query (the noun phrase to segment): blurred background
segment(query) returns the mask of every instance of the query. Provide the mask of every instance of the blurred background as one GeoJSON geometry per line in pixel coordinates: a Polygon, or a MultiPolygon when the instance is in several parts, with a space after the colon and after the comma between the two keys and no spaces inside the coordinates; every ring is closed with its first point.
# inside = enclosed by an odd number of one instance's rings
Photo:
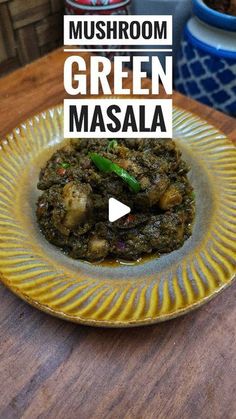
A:
{"type": "Polygon", "coordinates": [[[1,76],[21,66],[26,64],[56,48],[62,44],[62,22],[64,10],[64,0],[0,0],[0,76],[1,76]]]}
{"type": "MultiPolygon", "coordinates": [[[[73,12],[73,8],[70,4],[76,2],[78,5],[82,0],[73,0],[67,3],[67,0],[0,0],[0,76],[28,63],[62,45],[62,38],[63,16],[65,9],[69,12],[73,12]]],[[[129,10],[131,14],[173,14],[175,23],[174,28],[174,53],[176,53],[177,46],[179,43],[180,34],[184,24],[190,14],[191,6],[191,0],[133,0],[130,5],[129,10]]],[[[107,0],[88,0],[88,3],[107,4],[107,0]]],[[[116,0],[118,7],[120,3],[116,0]]]]}
{"type": "MultiPolygon", "coordinates": [[[[174,86],[176,90],[201,102],[236,117],[236,0],[226,0],[222,2],[215,0],[0,0],[0,77],[38,58],[62,45],[63,25],[63,14],[116,14],[173,15],[174,86]]],[[[150,63],[146,63],[143,68],[150,75],[151,70],[150,63]]],[[[160,59],[164,65],[164,54],[158,53],[160,59]]],[[[147,50],[146,55],[151,55],[147,50]]],[[[152,48],[149,44],[146,48],[152,48]]]]}

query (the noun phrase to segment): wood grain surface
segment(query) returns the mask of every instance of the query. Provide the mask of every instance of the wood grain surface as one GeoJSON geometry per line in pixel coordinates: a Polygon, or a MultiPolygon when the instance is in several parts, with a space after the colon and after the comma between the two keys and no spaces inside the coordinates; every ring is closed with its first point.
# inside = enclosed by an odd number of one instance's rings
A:
{"type": "MultiPolygon", "coordinates": [[[[209,303],[196,311],[177,319],[154,326],[131,329],[96,329],[70,324],[42,313],[22,302],[0,284],[0,374],[1,380],[0,403],[0,419],[26,418],[91,419],[109,418],[142,419],[156,418],[161,419],[236,419],[236,330],[235,326],[236,314],[236,288],[235,284],[209,303]]],[[[0,135],[2,136],[28,117],[46,108],[61,102],[64,97],[63,78],[63,65],[65,56],[61,49],[0,80],[0,135]]],[[[174,98],[175,105],[191,110],[229,135],[232,140],[236,141],[236,124],[234,120],[209,108],[175,93],[174,98]]],[[[150,85],[148,79],[145,84],[150,85]]]]}

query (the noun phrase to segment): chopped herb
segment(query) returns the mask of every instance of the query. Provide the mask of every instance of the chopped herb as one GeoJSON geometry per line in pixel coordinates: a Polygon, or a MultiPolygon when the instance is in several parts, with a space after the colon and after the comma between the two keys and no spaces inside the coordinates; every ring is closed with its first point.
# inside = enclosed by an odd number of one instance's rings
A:
{"type": "Polygon", "coordinates": [[[62,162],[64,163],[61,163],[61,167],[65,169],[69,168],[70,167],[72,166],[68,163],[66,162],[62,162]]]}
{"type": "Polygon", "coordinates": [[[118,143],[116,140],[113,140],[109,142],[107,149],[108,152],[112,150],[117,147],[118,143]]]}

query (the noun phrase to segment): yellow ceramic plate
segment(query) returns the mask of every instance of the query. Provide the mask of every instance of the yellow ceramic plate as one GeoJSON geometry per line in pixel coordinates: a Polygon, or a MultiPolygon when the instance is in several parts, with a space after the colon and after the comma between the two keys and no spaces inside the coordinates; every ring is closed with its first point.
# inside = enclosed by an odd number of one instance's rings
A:
{"type": "Polygon", "coordinates": [[[16,294],[36,307],[56,316],[79,323],[100,326],[125,326],[149,324],[175,317],[203,304],[232,282],[236,268],[236,149],[230,141],[213,127],[191,114],[179,109],[174,109],[174,137],[191,167],[190,178],[196,192],[196,217],[192,237],[186,241],[182,248],[158,259],[154,259],[135,266],[106,267],[73,260],[65,256],[57,249],[46,241],[39,231],[35,217],[35,203],[39,193],[36,186],[40,168],[63,141],[63,120],[62,107],[57,107],[32,118],[22,125],[1,141],[0,152],[0,264],[1,280],[16,294]]]}

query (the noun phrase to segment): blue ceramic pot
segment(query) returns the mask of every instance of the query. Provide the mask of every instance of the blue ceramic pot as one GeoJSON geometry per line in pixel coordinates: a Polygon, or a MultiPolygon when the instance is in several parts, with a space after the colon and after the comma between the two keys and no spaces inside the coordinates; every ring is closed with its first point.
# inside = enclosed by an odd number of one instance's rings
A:
{"type": "Polygon", "coordinates": [[[236,31],[236,17],[234,16],[229,15],[220,13],[217,11],[208,7],[202,0],[193,0],[193,11],[194,15],[198,17],[201,20],[214,27],[216,27],[220,28],[224,30],[236,31]]]}
{"type": "Polygon", "coordinates": [[[179,91],[203,103],[213,107],[231,115],[236,117],[236,17],[220,13],[213,10],[206,6],[203,0],[192,0],[195,16],[188,21],[185,27],[179,56],[177,62],[175,76],[175,88],[179,91]]]}

